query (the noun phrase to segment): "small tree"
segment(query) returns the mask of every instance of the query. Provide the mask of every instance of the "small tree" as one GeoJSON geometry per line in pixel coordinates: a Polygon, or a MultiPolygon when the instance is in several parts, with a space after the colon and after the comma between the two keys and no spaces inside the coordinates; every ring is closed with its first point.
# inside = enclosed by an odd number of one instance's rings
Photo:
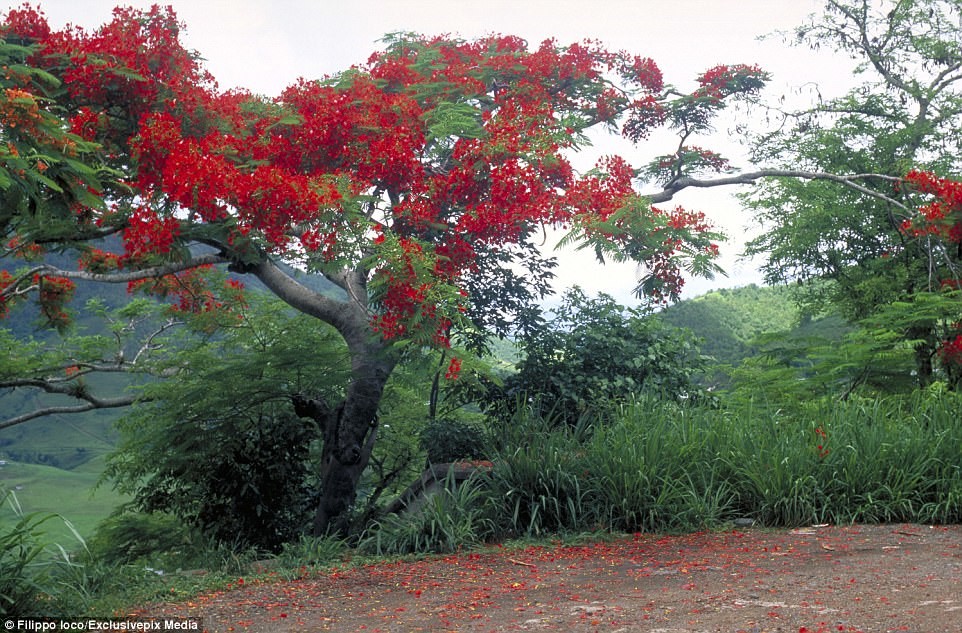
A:
{"type": "Polygon", "coordinates": [[[691,378],[703,362],[696,344],[689,332],[664,324],[656,315],[618,305],[610,296],[602,294],[592,300],[577,288],[567,292],[543,328],[519,341],[523,356],[516,374],[507,379],[503,387],[496,390],[496,401],[500,407],[512,408],[519,394],[536,400],[561,421],[574,425],[586,414],[603,414],[614,406],[644,392],[671,398],[695,397],[700,391],[691,378]]]}
{"type": "MultiPolygon", "coordinates": [[[[942,280],[958,277],[941,244],[906,233],[905,226],[923,203],[915,186],[906,186],[901,179],[915,167],[945,176],[959,172],[962,107],[962,56],[957,45],[962,35],[962,10],[955,0],[908,0],[877,2],[866,0],[826,0],[825,11],[793,31],[795,42],[813,48],[828,48],[845,53],[857,62],[855,73],[860,83],[838,98],[819,99],[813,107],[800,111],[769,110],[776,123],[775,131],[759,131],[754,135],[753,161],[787,169],[842,173],[874,174],[861,187],[841,191],[829,181],[782,178],[769,180],[743,197],[765,230],[748,244],[747,253],[768,258],[764,268],[769,283],[800,282],[809,290],[803,295],[808,311],[818,313],[829,307],[853,322],[874,317],[890,303],[912,301],[915,294],[937,290],[942,280]]],[[[900,337],[915,344],[915,377],[922,387],[933,379],[938,335],[924,318],[914,323],[904,322],[900,337]]]]}
{"type": "Polygon", "coordinates": [[[345,350],[332,329],[318,328],[311,318],[295,314],[282,304],[253,295],[247,306],[236,311],[237,319],[214,340],[205,343],[198,333],[184,335],[178,346],[183,350],[164,361],[174,380],[153,381],[143,387],[142,402],[120,421],[121,441],[109,459],[105,475],[118,489],[133,496],[137,511],[171,513],[220,542],[272,551],[309,530],[312,509],[316,504],[316,475],[314,466],[321,430],[311,421],[296,416],[290,395],[304,391],[336,397],[343,387],[345,350]]]}

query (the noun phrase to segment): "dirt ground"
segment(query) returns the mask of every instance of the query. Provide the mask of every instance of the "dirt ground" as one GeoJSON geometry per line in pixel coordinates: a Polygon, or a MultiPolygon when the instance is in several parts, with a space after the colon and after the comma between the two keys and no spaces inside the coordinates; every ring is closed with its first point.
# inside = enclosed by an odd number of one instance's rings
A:
{"type": "Polygon", "coordinates": [[[645,535],[584,545],[502,550],[340,570],[294,581],[252,585],[241,580],[230,590],[149,610],[156,615],[201,617],[206,631],[264,633],[292,631],[375,632],[487,632],[528,631],[622,633],[912,632],[917,633],[962,633],[962,526],[885,525],[881,526],[819,527],[773,531],[754,528],[668,537],[645,535]]]}

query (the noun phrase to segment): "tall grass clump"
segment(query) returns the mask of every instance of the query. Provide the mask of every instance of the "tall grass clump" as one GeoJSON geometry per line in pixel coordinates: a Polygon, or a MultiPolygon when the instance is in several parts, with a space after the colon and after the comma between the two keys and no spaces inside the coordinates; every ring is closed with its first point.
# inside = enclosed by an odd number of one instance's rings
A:
{"type": "Polygon", "coordinates": [[[46,549],[41,526],[56,515],[23,514],[15,495],[10,491],[0,502],[10,505],[17,518],[13,524],[0,530],[0,617],[10,617],[36,615],[42,611],[49,575],[49,566],[45,556],[46,549]]]}
{"type": "Polygon", "coordinates": [[[852,398],[844,402],[820,400],[791,412],[745,408],[729,412],[725,434],[730,440],[724,459],[728,471],[726,477],[738,493],[740,510],[769,525],[791,526],[814,522],[846,523],[861,522],[954,522],[960,519],[960,456],[962,452],[962,401],[956,393],[918,393],[907,396],[893,396],[868,399],[852,398]]]}
{"type": "Polygon", "coordinates": [[[480,476],[475,475],[459,484],[455,483],[453,471],[449,471],[448,475],[438,491],[428,496],[421,507],[377,521],[361,535],[358,545],[359,551],[380,556],[419,553],[449,553],[479,545],[494,534],[494,525],[489,516],[488,498],[480,476]]]}
{"type": "Polygon", "coordinates": [[[16,519],[12,524],[0,529],[0,617],[57,617],[83,613],[103,588],[106,580],[111,574],[101,566],[86,562],[78,562],[78,558],[61,544],[50,542],[46,530],[50,521],[62,521],[76,540],[81,558],[87,558],[86,543],[69,521],[54,513],[24,513],[14,493],[9,492],[0,502],[10,506],[16,519]]]}
{"type": "Polygon", "coordinates": [[[728,483],[721,478],[717,451],[718,441],[713,411],[647,397],[621,406],[613,422],[598,429],[589,444],[590,465],[599,493],[600,511],[608,528],[629,531],[682,531],[712,527],[731,517],[735,497],[728,483]]]}
{"type": "Polygon", "coordinates": [[[794,526],[815,523],[962,522],[962,396],[951,392],[935,391],[902,396],[811,401],[788,411],[744,401],[720,407],[699,407],[646,396],[622,405],[607,419],[581,429],[559,426],[520,407],[508,436],[495,456],[490,489],[507,532],[525,535],[603,529],[626,531],[687,531],[721,526],[735,518],[751,518],[768,526],[794,526]]]}
{"type": "Polygon", "coordinates": [[[715,526],[731,517],[737,497],[728,482],[720,478],[712,410],[690,407],[651,396],[620,405],[610,416],[572,428],[534,414],[531,409],[519,409],[510,436],[493,460],[492,492],[501,506],[501,516],[509,533],[533,536],[549,533],[605,529],[624,531],[681,531],[715,526]]]}
{"type": "Polygon", "coordinates": [[[490,474],[489,491],[496,506],[501,529],[508,534],[531,536],[583,530],[599,521],[596,481],[591,472],[591,463],[585,440],[591,433],[591,425],[586,421],[573,428],[544,413],[537,408],[521,403],[510,422],[503,427],[498,447],[493,456],[494,466],[490,474]]]}

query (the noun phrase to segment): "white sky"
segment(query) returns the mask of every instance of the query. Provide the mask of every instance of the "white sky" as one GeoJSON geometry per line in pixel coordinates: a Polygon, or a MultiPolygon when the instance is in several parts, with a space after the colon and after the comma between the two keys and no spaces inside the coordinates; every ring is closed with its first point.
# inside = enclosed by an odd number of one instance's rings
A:
{"type": "MultiPolygon", "coordinates": [[[[776,98],[810,82],[817,82],[826,96],[848,86],[850,62],[824,53],[817,55],[805,49],[787,47],[778,37],[760,43],[756,37],[777,30],[789,30],[822,9],[820,0],[170,0],[155,0],[158,4],[171,5],[187,26],[186,45],[199,51],[222,88],[241,87],[272,97],[300,77],[317,78],[365,61],[386,32],[413,31],[431,35],[447,33],[469,38],[494,32],[521,36],[534,45],[552,36],[563,45],[588,38],[600,40],[610,47],[653,58],[663,71],[666,82],[690,90],[696,75],[720,63],[756,63],[774,75],[768,94],[776,98]]],[[[752,233],[752,219],[740,211],[729,190],[713,189],[680,193],[672,203],[705,212],[732,239],[722,247],[722,265],[730,276],[713,281],[693,280],[686,286],[686,298],[717,288],[761,281],[753,263],[737,260],[746,236],[752,233]]],[[[633,266],[600,266],[588,254],[563,254],[558,285],[578,284],[590,292],[605,291],[629,305],[636,272],[633,266]]],[[[70,23],[92,29],[108,20],[115,0],[36,0],[54,27],[70,23]]],[[[690,140],[694,144],[722,152],[737,166],[747,167],[725,125],[713,137],[690,140]]],[[[662,144],[617,148],[635,167],[674,149],[672,139],[662,139],[662,144]]],[[[136,0],[124,4],[146,8],[153,2],[136,0]]]]}

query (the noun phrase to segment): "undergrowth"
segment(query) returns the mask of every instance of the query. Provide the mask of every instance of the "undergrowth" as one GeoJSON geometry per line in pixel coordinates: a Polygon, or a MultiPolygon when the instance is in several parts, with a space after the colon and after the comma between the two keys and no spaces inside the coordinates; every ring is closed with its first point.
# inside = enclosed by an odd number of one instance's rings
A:
{"type": "Polygon", "coordinates": [[[93,539],[65,545],[44,542],[43,525],[60,517],[28,515],[0,533],[0,615],[107,616],[125,612],[132,605],[190,597],[198,593],[236,586],[237,582],[303,577],[337,566],[411,554],[446,553],[488,545],[592,537],[628,532],[674,533],[728,527],[734,519],[749,518],[766,527],[786,527],[817,523],[846,524],[860,522],[962,523],[962,398],[953,393],[919,393],[899,398],[814,401],[788,411],[746,401],[737,406],[707,408],[645,398],[621,406],[614,414],[569,428],[522,406],[496,438],[489,456],[494,467],[457,486],[451,479],[417,511],[381,517],[353,540],[301,537],[264,561],[262,553],[210,542],[167,516],[120,515],[105,522],[93,539]]]}

